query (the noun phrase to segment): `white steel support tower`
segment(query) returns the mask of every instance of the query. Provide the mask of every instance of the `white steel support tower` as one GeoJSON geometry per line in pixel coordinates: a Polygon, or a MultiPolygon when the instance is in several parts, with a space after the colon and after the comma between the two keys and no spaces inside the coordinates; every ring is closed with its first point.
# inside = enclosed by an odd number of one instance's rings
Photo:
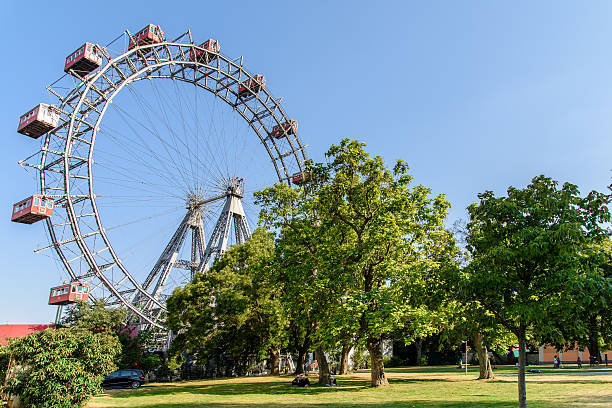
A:
{"type": "MultiPolygon", "coordinates": [[[[202,199],[198,194],[189,193],[186,202],[187,213],[149,274],[142,286],[147,291],[160,303],[165,304],[165,299],[162,299],[162,291],[173,268],[178,268],[191,270],[191,280],[203,259],[204,253],[203,245],[205,238],[202,214],[202,208],[204,204],[211,201],[202,199]],[[177,259],[189,231],[191,231],[191,260],[177,259]]],[[[158,317],[161,311],[153,301],[137,294],[134,299],[133,303],[142,307],[158,317]]]]}
{"type": "Polygon", "coordinates": [[[235,243],[239,244],[243,243],[250,238],[251,234],[245,213],[241,201],[243,197],[244,188],[243,179],[235,179],[227,188],[224,207],[212,233],[204,254],[204,258],[199,267],[200,272],[207,272],[209,267],[209,262],[213,255],[218,256],[222,255],[226,250],[232,222],[233,220],[235,235],[235,243]]]}
{"type": "MultiPolygon", "coordinates": [[[[223,254],[228,249],[228,240],[233,222],[236,245],[243,243],[252,236],[242,204],[244,189],[244,180],[236,177],[229,182],[224,194],[204,199],[200,194],[190,193],[187,198],[186,203],[187,213],[157,261],[143,284],[143,289],[152,295],[153,301],[138,294],[134,297],[133,305],[145,310],[157,319],[163,321],[162,311],[157,304],[165,304],[164,286],[174,268],[190,270],[190,280],[199,272],[204,273],[208,271],[211,260],[223,254]],[[204,249],[205,236],[202,212],[205,204],[225,199],[222,212],[216,223],[206,248],[204,249]],[[179,259],[179,255],[189,232],[191,230],[191,248],[189,260],[179,259]]],[[[143,328],[151,328],[145,322],[143,328]]]]}

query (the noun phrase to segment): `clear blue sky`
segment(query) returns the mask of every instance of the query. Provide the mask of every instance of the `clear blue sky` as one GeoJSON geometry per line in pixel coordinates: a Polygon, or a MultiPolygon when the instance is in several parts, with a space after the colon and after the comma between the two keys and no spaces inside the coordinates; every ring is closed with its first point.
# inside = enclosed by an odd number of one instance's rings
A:
{"type": "Polygon", "coordinates": [[[4,38],[0,45],[3,96],[0,100],[0,127],[3,131],[4,149],[0,163],[5,221],[0,223],[0,323],[43,323],[52,320],[55,310],[46,304],[48,289],[66,277],[49,257],[31,252],[46,241],[42,225],[26,226],[9,222],[12,204],[37,190],[35,181],[16,163],[35,151],[38,143],[15,133],[18,117],[40,101],[50,101],[43,88],[61,75],[65,56],[86,41],[105,44],[127,29],[134,32],[149,22],[161,25],[171,39],[189,28],[198,39],[219,38],[226,56],[244,56],[248,69],[266,74],[269,89],[282,98],[286,110],[299,121],[301,140],[309,145],[309,156],[319,162],[329,145],[345,137],[366,141],[370,153],[382,156],[390,164],[400,157],[409,163],[417,181],[446,196],[453,206],[449,222],[466,216],[465,207],[476,200],[477,193],[489,189],[502,194],[509,185],[525,186],[534,175],[543,174],[579,185],[582,191],[604,190],[612,175],[612,3],[604,1],[575,2],[555,1],[465,1],[461,2],[343,1],[173,2],[62,2],[6,0],[0,6],[4,38]]]}

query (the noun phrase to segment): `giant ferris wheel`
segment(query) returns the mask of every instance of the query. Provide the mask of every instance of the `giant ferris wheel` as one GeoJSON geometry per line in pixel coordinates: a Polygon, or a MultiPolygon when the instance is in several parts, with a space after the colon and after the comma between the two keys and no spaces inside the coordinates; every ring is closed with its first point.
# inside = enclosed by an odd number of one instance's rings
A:
{"type": "Polygon", "coordinates": [[[223,55],[218,41],[195,42],[190,31],[168,41],[159,26],[151,24],[134,34],[127,31],[105,46],[85,43],[65,59],[64,76],[46,88],[57,102],[38,105],[20,118],[18,132],[40,140],[40,150],[19,164],[36,170],[39,193],[14,205],[13,221],[31,223],[41,220],[46,223],[49,244],[36,250],[54,250],[56,260],[72,281],[88,287],[88,297],[126,308],[145,327],[164,329],[165,301],[174,288],[184,285],[197,273],[205,273],[213,261],[230,246],[247,240],[258,215],[251,193],[277,182],[299,183],[304,175],[305,147],[297,136],[297,122],[288,116],[278,99],[269,92],[264,75],[254,75],[245,68],[242,57],[233,59],[223,55]]]}

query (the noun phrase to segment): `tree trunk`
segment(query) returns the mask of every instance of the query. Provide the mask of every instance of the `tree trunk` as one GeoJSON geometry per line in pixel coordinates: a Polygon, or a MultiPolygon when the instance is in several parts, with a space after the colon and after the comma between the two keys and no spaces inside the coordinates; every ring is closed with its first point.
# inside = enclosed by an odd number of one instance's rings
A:
{"type": "Polygon", "coordinates": [[[416,354],[416,364],[417,366],[421,366],[422,364],[421,360],[422,356],[422,348],[423,340],[422,338],[418,338],[415,342],[416,354]]]}
{"type": "Polygon", "coordinates": [[[368,350],[370,355],[371,365],[371,387],[388,386],[389,384],[385,374],[383,357],[381,345],[383,339],[379,338],[369,337],[366,346],[368,350]]]}
{"type": "Polygon", "coordinates": [[[526,359],[526,349],[525,334],[526,330],[524,325],[520,324],[518,336],[519,348],[519,357],[518,380],[518,398],[519,408],[527,408],[526,391],[525,375],[526,359]]]}
{"type": "Polygon", "coordinates": [[[600,364],[601,362],[601,358],[600,347],[596,338],[592,340],[589,340],[589,344],[588,348],[590,356],[595,357],[600,364]]]}
{"type": "Polygon", "coordinates": [[[320,345],[315,351],[316,358],[318,363],[319,371],[319,377],[318,384],[323,385],[328,384],[330,375],[329,366],[326,357],[320,345]]]}
{"type": "Polygon", "coordinates": [[[492,369],[489,357],[487,348],[484,344],[484,338],[480,332],[476,332],[474,335],[474,346],[476,349],[478,356],[480,370],[479,379],[491,379],[495,378],[492,369]]]}
{"type": "Polygon", "coordinates": [[[270,375],[276,376],[280,375],[279,363],[280,361],[280,350],[275,350],[271,349],[270,352],[270,361],[269,359],[270,367],[270,375]]]}
{"type": "Polygon", "coordinates": [[[304,367],[307,350],[300,349],[299,351],[298,349],[298,354],[295,372],[294,374],[296,375],[304,373],[304,367]]]}
{"type": "Polygon", "coordinates": [[[349,342],[347,342],[343,344],[341,356],[340,366],[339,373],[340,375],[344,375],[348,374],[349,370],[349,354],[352,348],[349,342]]]}
{"type": "Polygon", "coordinates": [[[597,359],[597,361],[601,363],[601,353],[600,346],[598,340],[598,334],[599,332],[596,317],[593,317],[589,319],[588,345],[589,355],[597,359]]]}

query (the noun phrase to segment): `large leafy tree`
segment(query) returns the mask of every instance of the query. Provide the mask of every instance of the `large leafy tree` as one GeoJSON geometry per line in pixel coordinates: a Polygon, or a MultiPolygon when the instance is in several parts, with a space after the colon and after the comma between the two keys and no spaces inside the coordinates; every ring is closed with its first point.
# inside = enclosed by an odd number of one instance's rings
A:
{"type": "Polygon", "coordinates": [[[274,241],[272,235],[258,228],[246,243],[233,247],[224,254],[222,258],[216,261],[207,273],[198,275],[182,289],[177,288],[167,301],[168,313],[167,324],[177,335],[171,346],[172,354],[190,353],[202,360],[214,359],[219,363],[224,356],[231,356],[234,362],[242,362],[242,369],[249,361],[269,358],[272,371],[277,373],[279,351],[286,341],[287,319],[281,302],[279,282],[274,279],[273,266],[274,241]]]}
{"type": "Polygon", "coordinates": [[[122,350],[117,363],[120,368],[138,368],[148,372],[161,364],[161,359],[158,354],[147,352],[152,333],[147,330],[140,330],[135,326],[126,325],[124,322],[128,313],[125,308],[110,308],[103,300],[97,300],[91,303],[80,301],[70,307],[65,317],[62,321],[63,324],[74,328],[89,330],[95,332],[105,332],[117,336],[121,344],[122,350]]]}
{"type": "Polygon", "coordinates": [[[606,232],[601,224],[610,220],[606,196],[594,191],[582,198],[576,186],[568,183],[561,185],[549,178],[539,175],[524,189],[509,187],[507,196],[497,197],[490,190],[478,195],[480,201],[468,207],[470,218],[468,225],[467,247],[471,255],[471,262],[464,270],[463,290],[496,318],[500,324],[517,336],[519,345],[518,401],[521,408],[526,406],[525,370],[526,360],[526,344],[528,332],[537,342],[560,342],[572,335],[563,330],[580,330],[581,320],[575,314],[575,305],[586,305],[589,301],[579,289],[600,278],[584,260],[591,256],[590,245],[604,239],[606,232]]]}
{"type": "Polygon", "coordinates": [[[115,361],[122,348],[115,335],[105,332],[92,333],[92,331],[78,328],[67,329],[48,329],[11,341],[8,347],[8,351],[13,367],[6,385],[1,392],[8,394],[19,395],[26,406],[46,408],[80,407],[92,396],[101,391],[102,376],[116,369],[115,361]]]}
{"type": "Polygon", "coordinates": [[[328,313],[321,315],[319,336],[330,341],[340,333],[348,332],[365,343],[371,358],[371,386],[387,385],[381,346],[384,338],[396,330],[407,314],[422,305],[422,282],[429,274],[446,265],[452,257],[454,246],[453,235],[442,226],[449,206],[443,196],[431,196],[431,190],[421,185],[411,186],[412,176],[407,174],[408,166],[399,160],[392,170],[387,169],[382,158],[369,156],[362,143],[345,139],[338,145],[331,146],[327,153],[328,163],[311,165],[307,181],[299,196],[300,204],[296,208],[294,197],[284,188],[277,186],[261,193],[258,197],[263,207],[263,219],[271,220],[290,229],[293,222],[308,223],[321,231],[317,236],[320,240],[312,242],[313,248],[309,253],[317,276],[311,280],[313,285],[322,284],[333,297],[323,299],[328,313]]]}

